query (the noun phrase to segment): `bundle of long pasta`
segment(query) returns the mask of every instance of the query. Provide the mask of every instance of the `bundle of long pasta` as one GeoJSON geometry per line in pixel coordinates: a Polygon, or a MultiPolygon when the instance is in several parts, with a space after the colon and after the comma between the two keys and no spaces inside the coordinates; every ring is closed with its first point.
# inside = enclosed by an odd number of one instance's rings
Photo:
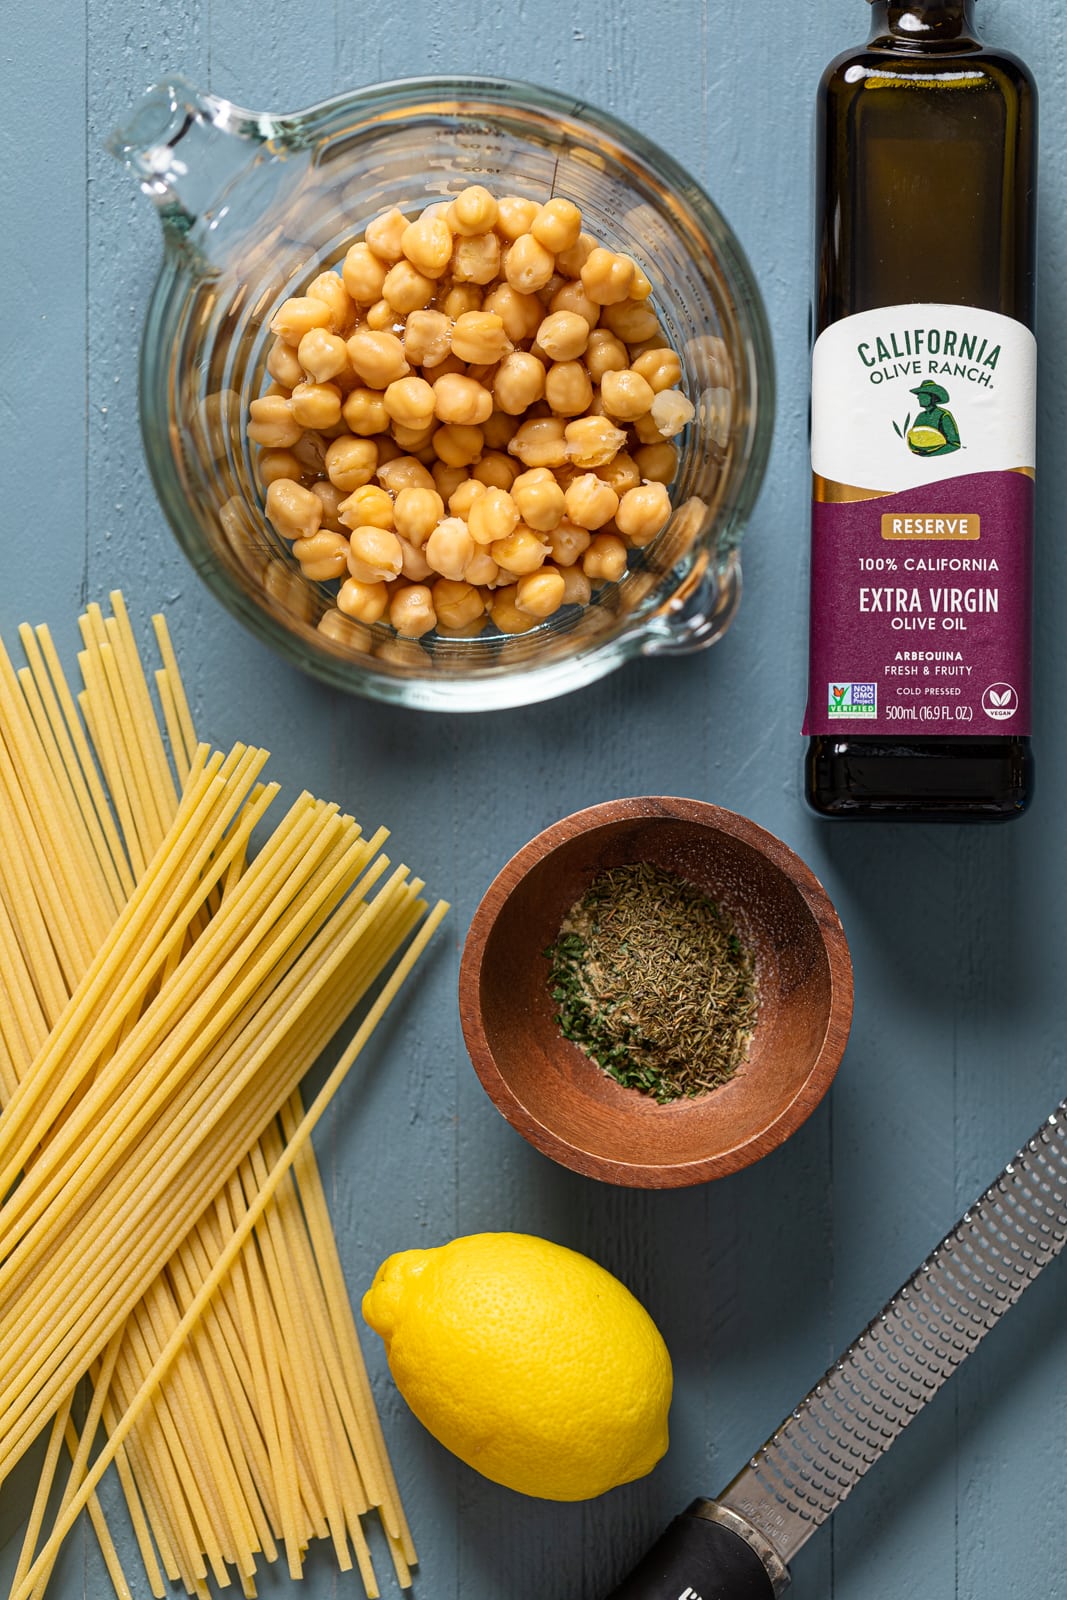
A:
{"type": "MultiPolygon", "coordinates": [[[[379,1593],[360,1517],[378,1507],[400,1584],[407,1586],[414,1555],[369,1389],[309,1135],[327,1099],[304,1112],[297,1083],[423,918],[422,885],[379,853],[385,830],[368,839],[336,808],[303,795],[250,862],[248,842],[278,791],[258,781],[267,752],[238,746],[227,756],[198,745],[164,621],[155,619],[164,667],[155,676],[174,772],[120,594],[111,618],[92,607],[82,621],[84,690],[75,704],[47,629],[21,630],[28,665],[16,675],[0,643],[0,828],[13,845],[0,860],[0,1340],[0,1481],[50,1421],[45,1464],[12,1591],[12,1600],[42,1593],[64,1531],[87,1503],[118,1593],[129,1593],[92,1491],[114,1458],[153,1593],[164,1594],[163,1573],[203,1596],[208,1575],[253,1594],[257,1558],[275,1560],[280,1542],[297,1577],[311,1537],[331,1539],[342,1569],[357,1562],[368,1596],[379,1593]],[[73,1458],[54,1532],[35,1555],[64,1439],[73,1458]],[[70,1419],[74,1390],[87,1372],[94,1387],[80,1436],[70,1419]],[[111,1440],[94,1455],[101,1426],[111,1440]]],[[[440,903],[422,925],[322,1094],[328,1098],[444,913],[440,903]]]]}

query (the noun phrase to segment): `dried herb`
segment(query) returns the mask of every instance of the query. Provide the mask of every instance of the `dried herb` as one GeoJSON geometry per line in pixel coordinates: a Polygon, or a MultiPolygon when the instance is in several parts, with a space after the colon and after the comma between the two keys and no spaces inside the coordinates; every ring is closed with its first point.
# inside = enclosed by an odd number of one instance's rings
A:
{"type": "Polygon", "coordinates": [[[729,918],[703,891],[673,873],[647,863],[619,867],[600,874],[563,920],[557,941],[543,952],[551,964],[549,983],[562,1033],[620,1083],[651,1095],[661,1104],[712,1090],[732,1078],[746,1055],[759,1006],[753,962],[729,918]]]}

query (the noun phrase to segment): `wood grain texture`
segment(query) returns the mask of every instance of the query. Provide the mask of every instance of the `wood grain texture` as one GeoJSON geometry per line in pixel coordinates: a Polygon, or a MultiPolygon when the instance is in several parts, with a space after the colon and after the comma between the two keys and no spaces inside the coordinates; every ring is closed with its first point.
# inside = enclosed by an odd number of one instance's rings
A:
{"type": "MultiPolygon", "coordinates": [[[[1067,773],[1060,686],[1067,678],[1067,555],[1060,508],[1067,500],[1067,336],[1061,264],[1067,256],[1067,3],[981,0],[983,26],[1033,66],[1042,98],[1036,802],[1029,816],[1005,831],[828,827],[803,812],[799,781],[805,674],[810,135],[814,85],[826,60],[865,31],[864,0],[781,0],[759,8],[723,1],[470,0],[462,9],[427,0],[389,6],[202,0],[161,7],[139,0],[58,0],[48,9],[8,6],[0,60],[4,286],[14,317],[0,351],[0,477],[6,514],[0,629],[9,638],[20,619],[47,620],[70,650],[77,604],[121,582],[147,641],[149,611],[167,607],[204,737],[266,741],[288,794],[304,785],[394,829],[393,844],[456,908],[403,1019],[394,1019],[338,1099],[319,1147],[352,1296],[360,1296],[385,1253],[481,1229],[524,1229],[588,1252],[628,1282],[658,1320],[676,1362],[671,1452],[650,1478],[583,1507],[529,1502],[478,1479],[432,1442],[397,1399],[375,1338],[365,1340],[385,1427],[421,1552],[420,1600],[596,1600],[692,1495],[717,1491],[1063,1095],[1067,851],[1061,821],[1067,773]],[[702,659],[636,665],[576,697],[520,712],[461,718],[405,713],[346,700],[297,675],[246,636],[196,582],[166,531],[143,466],[136,416],[136,344],[161,247],[151,208],[103,151],[103,139],[146,83],[175,69],[242,103],[288,110],[373,79],[458,68],[521,75],[602,104],[660,141],[704,183],[741,237],[762,286],[775,336],[780,397],[772,465],[744,547],[746,598],[728,638],[702,659]],[[646,792],[691,795],[753,816],[808,860],[841,912],[856,966],[856,1018],[832,1094],[781,1150],[712,1186],[654,1193],[607,1187],[554,1166],[505,1125],[481,1088],[463,1048],[455,999],[459,948],[481,894],[508,858],[539,830],[585,805],[646,792]]],[[[796,1600],[1065,1600],[1062,1529],[1067,1521],[1067,1265],[1050,1271],[794,1565],[796,1600]]],[[[62,1600],[108,1593],[92,1537],[79,1533],[68,1545],[51,1591],[62,1600]]],[[[0,1593],[6,1591],[32,1486],[28,1472],[0,1492],[0,1593]]],[[[301,1593],[308,1600],[353,1592],[318,1552],[301,1593]]],[[[137,1595],[146,1593],[131,1541],[122,1540],[137,1595]]],[[[280,1574],[260,1584],[264,1596],[297,1593],[280,1574]]],[[[397,1596],[378,1543],[384,1595],[397,1596]]]]}
{"type": "Polygon", "coordinates": [[[679,798],[645,797],[605,803],[560,820],[519,851],[491,884],[472,919],[460,965],[459,1006],[464,1038],[480,1080],[501,1114],[541,1152],[582,1175],[635,1188],[681,1187],[727,1176],[776,1150],[810,1115],[829,1088],[847,1043],[853,993],[851,965],[843,930],[825,891],[805,864],[779,840],[744,817],[704,803],[679,798]],[[696,885],[722,908],[754,959],[760,1009],[746,1058],[734,1078],[713,1093],[660,1106],[650,1097],[621,1087],[560,1034],[542,952],[558,935],[561,922],[600,874],[637,862],[648,863],[696,885]]]}

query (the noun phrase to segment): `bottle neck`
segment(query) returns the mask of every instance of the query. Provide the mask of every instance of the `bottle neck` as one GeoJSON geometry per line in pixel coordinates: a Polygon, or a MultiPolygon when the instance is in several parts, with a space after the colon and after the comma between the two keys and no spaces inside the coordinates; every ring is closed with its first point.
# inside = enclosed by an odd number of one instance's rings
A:
{"type": "Polygon", "coordinates": [[[974,23],[974,0],[872,0],[871,29],[869,43],[876,46],[919,49],[942,46],[975,45],[979,42],[974,23]]]}

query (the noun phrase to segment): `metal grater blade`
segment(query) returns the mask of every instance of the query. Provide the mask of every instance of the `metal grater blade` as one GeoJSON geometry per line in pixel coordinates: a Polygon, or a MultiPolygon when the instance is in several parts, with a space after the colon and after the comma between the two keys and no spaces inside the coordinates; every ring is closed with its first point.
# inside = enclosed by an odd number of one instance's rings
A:
{"type": "Polygon", "coordinates": [[[770,1542],[787,1564],[979,1342],[1067,1241],[1067,1103],[1065,1099],[1020,1153],[718,1498],[718,1504],[740,1515],[770,1542]]]}

